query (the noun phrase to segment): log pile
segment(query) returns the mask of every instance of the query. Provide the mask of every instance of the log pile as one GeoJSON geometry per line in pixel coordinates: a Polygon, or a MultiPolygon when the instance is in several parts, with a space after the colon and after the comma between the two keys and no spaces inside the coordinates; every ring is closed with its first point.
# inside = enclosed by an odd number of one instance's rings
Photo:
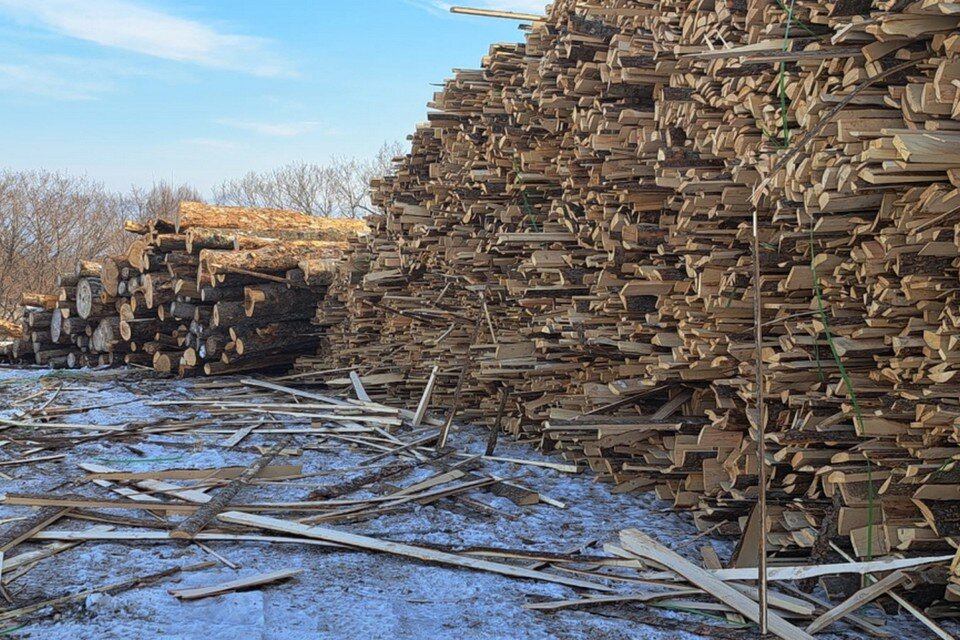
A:
{"type": "Polygon", "coordinates": [[[56,297],[39,294],[24,293],[21,298],[22,311],[18,322],[3,321],[0,325],[0,356],[15,361],[56,366],[61,362],[65,363],[65,354],[50,340],[50,327],[56,303],[56,297]]]}
{"type": "Polygon", "coordinates": [[[131,364],[151,367],[161,373],[181,375],[214,374],[287,366],[299,355],[316,351],[320,332],[309,323],[332,278],[332,266],[340,257],[350,238],[365,230],[364,222],[318,218],[290,211],[213,206],[185,201],[169,219],[163,217],[143,223],[127,222],[125,228],[137,237],[124,254],[78,263],[76,273],[60,275],[56,295],[25,294],[23,301],[22,336],[7,347],[8,357],[22,361],[29,356],[38,364],[67,367],[131,364]]]}
{"type": "MultiPolygon", "coordinates": [[[[545,21],[533,23],[523,45],[494,45],[480,70],[459,71],[432,100],[429,121],[412,136],[412,152],[373,187],[381,212],[371,218],[372,235],[355,244],[314,322],[327,328],[326,357],[302,359],[301,370],[358,368],[374,396],[413,405],[436,370],[434,404],[465,419],[494,421],[500,387],[510,392],[508,431],[588,466],[620,491],[652,490],[678,508],[692,510],[700,528],[742,536],[733,565],[748,566],[755,557],[756,453],[753,212],[758,212],[763,378],[770,479],[769,543],[779,556],[824,558],[830,541],[841,541],[859,558],[890,552],[950,552],[960,529],[960,503],[952,460],[960,456],[957,315],[960,158],[952,146],[960,137],[960,18],[948,2],[813,2],[556,1],[545,21]]],[[[943,595],[944,575],[930,575],[933,586],[915,585],[915,598],[926,606],[943,595]]]]}

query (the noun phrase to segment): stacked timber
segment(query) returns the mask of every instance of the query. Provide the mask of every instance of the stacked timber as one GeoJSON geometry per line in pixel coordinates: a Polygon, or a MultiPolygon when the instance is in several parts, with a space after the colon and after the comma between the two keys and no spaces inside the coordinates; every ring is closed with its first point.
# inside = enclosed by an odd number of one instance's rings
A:
{"type": "Polygon", "coordinates": [[[75,274],[60,275],[57,295],[24,297],[23,330],[30,337],[13,343],[9,356],[21,358],[32,352],[37,363],[69,367],[127,364],[151,367],[164,374],[207,375],[289,366],[298,355],[315,352],[322,332],[309,323],[332,280],[333,268],[347,246],[347,240],[367,229],[362,221],[332,220],[284,210],[222,207],[184,201],[173,215],[145,222],[126,222],[125,229],[136,236],[124,254],[109,256],[97,262],[81,261],[75,274]]]}
{"type": "Polygon", "coordinates": [[[7,322],[0,331],[12,339],[1,352],[14,361],[60,368],[67,366],[67,357],[70,351],[50,339],[50,327],[56,310],[57,300],[56,296],[34,293],[22,293],[21,298],[21,306],[19,312],[19,326],[7,322]]]}
{"type": "MultiPolygon", "coordinates": [[[[119,336],[130,346],[126,362],[148,365],[163,373],[211,375],[290,365],[298,355],[315,351],[321,334],[309,322],[330,281],[329,266],[341,256],[347,240],[366,229],[363,222],[325,219],[289,211],[227,207],[184,202],[172,217],[149,222],[124,256],[133,276],[120,281],[118,287],[131,293],[130,303],[120,311],[119,336]]],[[[122,279],[126,265],[117,264],[122,279]]]]}
{"type": "MultiPolygon", "coordinates": [[[[757,443],[754,285],[759,286],[764,332],[761,355],[771,499],[768,544],[781,556],[824,556],[829,541],[840,541],[860,558],[890,552],[947,551],[960,530],[960,503],[952,466],[960,454],[958,326],[960,139],[960,19],[949,2],[716,2],[557,0],[546,19],[531,26],[524,45],[495,45],[479,70],[460,70],[433,99],[428,121],[413,134],[411,152],[374,185],[373,235],[355,243],[315,321],[327,329],[326,357],[301,360],[302,370],[351,368],[387,382],[370,393],[413,405],[436,369],[433,406],[468,419],[495,420],[499,389],[509,390],[507,430],[590,468],[622,491],[646,489],[694,514],[699,528],[742,536],[733,564],[749,566],[756,541],[757,443]],[[753,213],[758,217],[760,281],[754,282],[753,213]]],[[[920,584],[915,596],[927,606],[939,593],[920,584]]]]}

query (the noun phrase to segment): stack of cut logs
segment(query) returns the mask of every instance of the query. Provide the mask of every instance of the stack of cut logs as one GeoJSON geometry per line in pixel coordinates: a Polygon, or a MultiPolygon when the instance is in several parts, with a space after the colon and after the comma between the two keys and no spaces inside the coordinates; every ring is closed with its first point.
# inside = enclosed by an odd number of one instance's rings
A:
{"type": "Polygon", "coordinates": [[[137,235],[124,255],[110,256],[98,262],[80,261],[76,273],[60,275],[55,295],[24,294],[20,328],[0,328],[14,338],[0,354],[19,361],[31,357],[38,364],[60,367],[135,364],[178,375],[217,374],[289,366],[299,354],[316,352],[321,332],[309,322],[319,301],[324,297],[334,271],[332,265],[339,260],[349,240],[366,229],[364,222],[319,218],[288,211],[213,206],[184,201],[175,215],[142,223],[127,222],[126,230],[137,235]]]}
{"type": "MultiPolygon", "coordinates": [[[[495,45],[479,70],[459,71],[434,98],[429,119],[412,137],[412,152],[373,187],[380,213],[370,219],[374,234],[355,243],[315,321],[328,329],[326,356],[301,359],[301,370],[355,367],[363,373],[368,392],[412,404],[433,380],[433,406],[466,419],[496,420],[500,390],[509,394],[506,428],[589,467],[620,490],[648,489],[695,515],[700,528],[742,536],[733,564],[746,567],[756,559],[756,463],[753,212],[759,215],[763,374],[770,477],[769,544],[781,556],[825,557],[833,540],[862,558],[889,552],[949,551],[960,530],[956,459],[960,459],[960,314],[958,304],[960,233],[960,16],[948,2],[679,2],[675,0],[557,0],[544,21],[533,23],[523,45],[495,45]]],[[[928,575],[935,587],[917,586],[914,596],[926,606],[942,595],[944,576],[928,575]]]]}

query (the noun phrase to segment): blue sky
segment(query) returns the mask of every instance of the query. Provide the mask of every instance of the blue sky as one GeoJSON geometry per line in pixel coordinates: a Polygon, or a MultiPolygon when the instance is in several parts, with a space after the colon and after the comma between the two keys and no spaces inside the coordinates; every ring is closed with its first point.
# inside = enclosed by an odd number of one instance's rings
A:
{"type": "MultiPolygon", "coordinates": [[[[221,180],[295,161],[321,162],[333,154],[370,155],[385,141],[401,140],[425,119],[426,105],[436,87],[455,67],[476,67],[492,42],[522,40],[516,21],[449,15],[447,3],[431,0],[0,0],[0,166],[18,169],[44,168],[88,175],[117,190],[158,180],[187,181],[206,191],[221,180]]],[[[542,0],[464,0],[467,6],[542,13],[542,0]]]]}

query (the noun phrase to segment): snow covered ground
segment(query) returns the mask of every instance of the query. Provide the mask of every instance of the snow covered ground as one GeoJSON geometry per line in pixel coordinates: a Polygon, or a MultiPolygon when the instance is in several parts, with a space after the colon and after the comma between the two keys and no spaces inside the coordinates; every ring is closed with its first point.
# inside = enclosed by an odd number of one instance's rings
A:
{"type": "MultiPolygon", "coordinates": [[[[630,604],[548,614],[521,609],[523,603],[577,597],[575,590],[563,586],[427,564],[399,557],[297,544],[210,542],[207,547],[240,568],[225,565],[180,575],[116,594],[91,596],[81,603],[36,613],[25,620],[0,622],[0,637],[58,640],[112,639],[295,640],[337,638],[605,639],[706,637],[702,624],[722,625],[722,621],[630,604]],[[304,569],[295,579],[256,590],[183,603],[169,594],[167,589],[218,584],[236,578],[281,569],[304,569]]],[[[573,475],[534,466],[486,462],[483,471],[514,479],[566,504],[566,509],[544,504],[523,507],[479,489],[468,495],[498,511],[481,511],[448,499],[353,523],[335,523],[336,528],[395,541],[463,547],[481,546],[563,552],[592,541],[614,541],[621,528],[638,527],[693,559],[700,545],[712,542],[723,559],[731,551],[731,541],[702,539],[689,543],[697,532],[686,517],[668,511],[649,494],[614,495],[587,474],[573,475]]],[[[225,435],[204,435],[195,430],[128,440],[100,439],[46,452],[66,454],[60,461],[0,467],[2,492],[69,493],[115,499],[108,489],[73,481],[85,475],[79,463],[94,463],[130,471],[246,465],[260,457],[254,446],[272,443],[272,437],[252,434],[231,450],[221,445],[225,435]]],[[[0,370],[0,418],[18,419],[27,409],[42,407],[110,405],[56,419],[73,424],[147,424],[200,418],[204,415],[170,406],[150,407],[147,402],[216,394],[217,390],[195,388],[207,382],[155,380],[138,374],[118,375],[114,372],[48,376],[41,370],[0,370]]],[[[182,565],[218,559],[196,544],[165,542],[88,542],[45,560],[7,587],[18,607],[182,565]]],[[[302,447],[302,455],[276,459],[275,464],[303,464],[304,473],[326,473],[318,477],[247,488],[237,500],[302,500],[316,487],[339,479],[336,471],[350,469],[371,453],[331,439],[317,448],[302,447]]],[[[482,453],[486,431],[466,426],[452,436],[450,444],[467,453],[482,453]]],[[[526,446],[502,439],[496,455],[531,460],[548,460],[526,446]]],[[[425,467],[389,481],[406,487],[434,472],[425,467]]],[[[923,630],[902,617],[894,625],[910,637],[927,638],[923,630]]],[[[28,507],[0,506],[0,521],[29,513],[28,507]]],[[[0,446],[0,462],[19,456],[15,441],[0,446]]],[[[88,529],[96,523],[69,520],[50,528],[88,529]]],[[[728,631],[722,637],[752,637],[754,632],[728,631]]],[[[0,432],[0,443],[17,436],[13,429],[0,432]]],[[[299,441],[300,446],[316,442],[312,435],[299,441]]],[[[37,547],[24,543],[14,553],[37,547]]],[[[599,545],[586,553],[601,553],[599,545]]]]}

